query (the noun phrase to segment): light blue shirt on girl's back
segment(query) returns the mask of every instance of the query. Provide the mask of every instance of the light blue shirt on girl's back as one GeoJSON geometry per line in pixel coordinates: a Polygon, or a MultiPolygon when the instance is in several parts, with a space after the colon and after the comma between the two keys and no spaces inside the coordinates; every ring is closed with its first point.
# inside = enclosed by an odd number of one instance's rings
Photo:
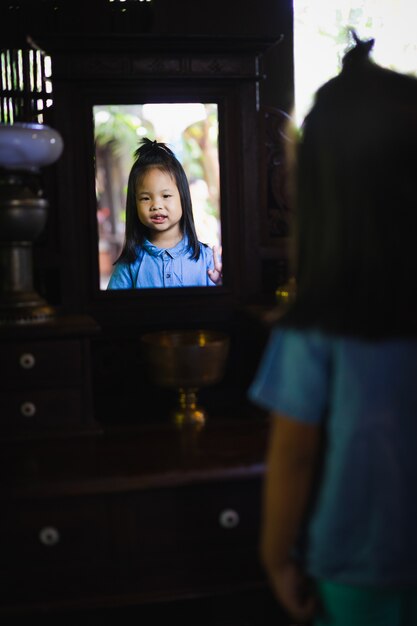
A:
{"type": "Polygon", "coordinates": [[[166,249],[159,248],[145,239],[142,246],[137,246],[137,259],[132,263],[117,262],[109,282],[107,289],[126,289],[168,287],[214,286],[206,271],[214,268],[212,248],[200,242],[200,255],[198,260],[191,258],[192,251],[189,247],[188,239],[186,235],[175,247],[166,249]]]}
{"type": "Polygon", "coordinates": [[[316,502],[308,526],[306,563],[308,571],[315,577],[346,584],[375,585],[417,584],[417,339],[391,339],[372,341],[327,335],[313,330],[276,329],[272,334],[249,394],[252,400],[268,409],[306,423],[323,424],[326,431],[324,465],[316,502]]]}

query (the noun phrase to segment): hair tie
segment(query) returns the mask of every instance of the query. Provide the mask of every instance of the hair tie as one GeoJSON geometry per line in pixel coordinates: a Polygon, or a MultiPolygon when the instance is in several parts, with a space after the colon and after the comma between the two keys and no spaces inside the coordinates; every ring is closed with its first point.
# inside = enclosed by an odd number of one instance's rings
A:
{"type": "Polygon", "coordinates": [[[368,40],[361,40],[357,35],[354,29],[350,29],[350,33],[355,45],[346,53],[342,60],[343,69],[349,68],[349,70],[353,67],[359,67],[369,61],[369,55],[374,45],[375,41],[373,38],[368,40]]]}

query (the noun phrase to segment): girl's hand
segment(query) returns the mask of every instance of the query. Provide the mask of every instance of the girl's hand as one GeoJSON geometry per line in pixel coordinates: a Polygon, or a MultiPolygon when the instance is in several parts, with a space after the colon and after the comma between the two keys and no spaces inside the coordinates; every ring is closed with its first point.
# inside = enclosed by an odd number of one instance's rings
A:
{"type": "Polygon", "coordinates": [[[270,573],[272,587],[276,595],[289,615],[298,622],[303,622],[308,621],[316,614],[318,603],[312,584],[308,577],[302,572],[296,563],[290,561],[270,573]]]}
{"type": "Polygon", "coordinates": [[[214,284],[218,285],[222,285],[222,263],[221,258],[222,248],[215,245],[212,250],[213,250],[213,257],[214,269],[207,270],[209,277],[214,284]]]}

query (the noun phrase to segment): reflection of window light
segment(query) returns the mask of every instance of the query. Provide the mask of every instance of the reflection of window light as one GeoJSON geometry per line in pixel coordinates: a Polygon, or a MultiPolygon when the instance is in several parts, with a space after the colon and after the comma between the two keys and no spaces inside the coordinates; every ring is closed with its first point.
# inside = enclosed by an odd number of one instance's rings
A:
{"type": "Polygon", "coordinates": [[[29,59],[29,74],[30,84],[29,82],[30,87],[29,87],[31,92],[35,91],[34,86],[34,54],[33,50],[29,50],[29,55],[28,53],[29,59]]]}
{"type": "Polygon", "coordinates": [[[209,138],[214,141],[217,141],[218,135],[218,127],[213,125],[214,126],[210,126],[209,131],[209,138]]]}
{"type": "MultiPolygon", "coordinates": [[[[38,70],[37,75],[36,82],[36,86],[38,91],[42,91],[42,77],[40,72],[38,70]]],[[[41,66],[42,62],[41,54],[39,50],[36,53],[36,63],[38,68],[41,66]]]]}
{"type": "Polygon", "coordinates": [[[145,118],[151,121],[162,135],[169,134],[181,134],[184,129],[197,122],[207,118],[205,106],[201,103],[157,103],[155,104],[144,104],[143,111],[145,118]]]}
{"type": "MultiPolygon", "coordinates": [[[[22,116],[26,119],[28,108],[39,123],[43,123],[43,117],[40,112],[48,106],[52,106],[52,99],[45,103],[44,98],[46,93],[52,94],[51,67],[51,58],[45,55],[43,51],[37,47],[27,49],[7,50],[0,52],[0,59],[1,70],[0,79],[0,90],[11,92],[11,94],[3,97],[0,106],[0,118],[2,122],[13,124],[22,116]]],[[[29,37],[27,42],[35,46],[29,37]]]]}
{"type": "Polygon", "coordinates": [[[45,77],[50,78],[52,74],[51,56],[45,56],[44,61],[44,65],[45,77]]]}
{"type": "Polygon", "coordinates": [[[22,91],[23,91],[23,57],[22,50],[18,50],[17,53],[18,73],[18,89],[22,91]]]}
{"type": "Polygon", "coordinates": [[[323,0],[319,3],[308,0],[294,0],[294,49],[296,122],[300,124],[311,106],[314,94],[320,85],[339,73],[343,56],[351,42],[348,29],[354,29],[360,38],[365,39],[375,38],[375,44],[372,53],[373,60],[381,65],[398,71],[417,75],[417,43],[415,35],[417,27],[417,3],[406,0],[323,0]]]}
{"type": "Polygon", "coordinates": [[[106,123],[109,120],[111,116],[109,112],[104,110],[100,110],[102,111],[97,111],[95,114],[95,123],[98,124],[106,123]]]}

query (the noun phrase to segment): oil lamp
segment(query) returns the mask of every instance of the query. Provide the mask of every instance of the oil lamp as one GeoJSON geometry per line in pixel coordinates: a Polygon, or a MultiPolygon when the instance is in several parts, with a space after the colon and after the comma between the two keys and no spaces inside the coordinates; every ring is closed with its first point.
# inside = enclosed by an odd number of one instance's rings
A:
{"type": "Polygon", "coordinates": [[[43,193],[41,179],[41,168],[55,162],[61,154],[63,147],[62,138],[57,131],[42,123],[44,110],[51,102],[51,91],[50,58],[28,37],[20,48],[0,49],[0,324],[17,324],[39,322],[53,317],[55,311],[35,290],[33,284],[33,243],[42,231],[46,223],[48,203],[43,193]]]}

